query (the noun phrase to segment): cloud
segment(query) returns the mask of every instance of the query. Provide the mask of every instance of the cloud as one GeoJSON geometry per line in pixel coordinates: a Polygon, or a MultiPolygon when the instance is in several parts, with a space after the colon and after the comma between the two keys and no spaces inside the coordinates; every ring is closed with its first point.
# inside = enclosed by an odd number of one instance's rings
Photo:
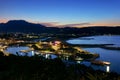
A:
{"type": "Polygon", "coordinates": [[[0,19],[0,23],[5,23],[9,20],[6,19],[0,19]]]}
{"type": "Polygon", "coordinates": [[[59,25],[59,27],[86,27],[91,25],[91,23],[87,23],[89,22],[85,23],[81,23],[71,24],[59,25]]]}
{"type": "Polygon", "coordinates": [[[48,27],[55,27],[59,25],[59,22],[43,22],[39,24],[42,24],[48,27]]]}
{"type": "Polygon", "coordinates": [[[62,24],[58,22],[43,22],[38,24],[42,24],[48,27],[83,27],[90,26],[92,24],[90,23],[80,23],[68,24],[62,24]]]}
{"type": "Polygon", "coordinates": [[[89,23],[82,23],[70,24],[61,24],[58,22],[44,22],[39,24],[42,24],[48,27],[82,27],[87,26],[92,24],[89,23]]]}

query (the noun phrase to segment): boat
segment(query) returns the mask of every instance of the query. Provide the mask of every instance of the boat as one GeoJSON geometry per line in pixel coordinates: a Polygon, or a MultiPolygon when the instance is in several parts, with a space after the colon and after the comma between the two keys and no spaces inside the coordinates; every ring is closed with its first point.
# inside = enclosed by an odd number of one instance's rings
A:
{"type": "Polygon", "coordinates": [[[105,61],[95,60],[90,62],[93,64],[100,65],[110,65],[112,63],[105,61]]]}
{"type": "Polygon", "coordinates": [[[82,61],[84,59],[82,58],[78,57],[74,59],[77,61],[82,61]]]}

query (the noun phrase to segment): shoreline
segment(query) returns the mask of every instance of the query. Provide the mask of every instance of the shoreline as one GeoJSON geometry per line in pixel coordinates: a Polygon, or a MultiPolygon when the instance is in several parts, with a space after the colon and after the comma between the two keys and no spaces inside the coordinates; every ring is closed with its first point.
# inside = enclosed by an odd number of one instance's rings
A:
{"type": "MultiPolygon", "coordinates": [[[[120,50],[120,47],[114,47],[114,46],[113,47],[108,45],[114,45],[114,44],[70,44],[70,43],[67,44],[72,45],[72,46],[78,46],[82,48],[103,48],[103,49],[107,49],[107,50],[120,50]]],[[[66,42],[67,43],[67,42],[66,42]]]]}

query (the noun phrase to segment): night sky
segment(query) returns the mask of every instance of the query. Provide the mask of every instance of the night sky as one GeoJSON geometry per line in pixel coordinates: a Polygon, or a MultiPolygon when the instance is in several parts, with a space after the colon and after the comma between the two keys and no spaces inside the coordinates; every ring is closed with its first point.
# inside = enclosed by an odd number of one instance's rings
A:
{"type": "Polygon", "coordinates": [[[68,26],[74,26],[78,27],[85,26],[101,26],[105,25],[110,26],[119,26],[120,24],[120,0],[0,0],[0,23],[5,22],[6,22],[9,20],[20,20],[20,19],[35,23],[42,23],[48,26],[57,26],[57,25],[61,26],[65,25],[64,26],[70,25],[68,26]]]}

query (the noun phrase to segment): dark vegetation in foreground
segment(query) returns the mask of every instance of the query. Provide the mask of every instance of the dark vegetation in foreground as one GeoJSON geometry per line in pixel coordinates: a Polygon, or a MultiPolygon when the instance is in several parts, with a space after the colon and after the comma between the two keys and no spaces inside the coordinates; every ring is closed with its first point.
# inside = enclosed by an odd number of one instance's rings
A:
{"type": "Polygon", "coordinates": [[[55,58],[57,59],[46,59],[42,57],[38,56],[29,57],[25,56],[18,56],[12,55],[8,56],[4,56],[2,52],[0,52],[0,80],[120,80],[120,75],[119,75],[116,73],[108,73],[98,70],[96,71],[91,68],[92,67],[87,67],[83,65],[77,64],[68,64],[64,63],[61,59],[55,58]]]}

